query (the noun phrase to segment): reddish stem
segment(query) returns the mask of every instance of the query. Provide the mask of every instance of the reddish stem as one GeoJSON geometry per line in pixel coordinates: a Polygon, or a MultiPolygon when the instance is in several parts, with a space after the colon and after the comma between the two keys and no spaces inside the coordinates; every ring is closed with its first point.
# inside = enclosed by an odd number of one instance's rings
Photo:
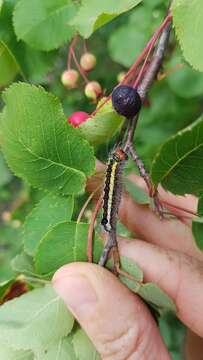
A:
{"type": "Polygon", "coordinates": [[[154,45],[152,42],[151,45],[145,59],[143,64],[140,70],[138,75],[133,84],[133,87],[136,88],[137,88],[137,87],[145,72],[145,71],[148,61],[150,55],[153,47],[154,47],[154,45]]]}
{"type": "Polygon", "coordinates": [[[79,72],[83,78],[86,83],[90,82],[89,81],[83,70],[78,62],[74,51],[72,47],[71,46],[70,50],[72,54],[72,56],[76,66],[77,67],[79,72]]]}
{"type": "Polygon", "coordinates": [[[90,115],[91,117],[95,116],[98,111],[111,99],[111,94],[96,108],[90,115]]]}
{"type": "MultiPolygon", "coordinates": [[[[169,13],[160,26],[154,34],[148,43],[146,47],[143,52],[145,52],[145,54],[147,54],[144,62],[136,80],[134,84],[134,87],[137,87],[142,77],[145,70],[146,65],[152,50],[156,42],[160,35],[167,25],[170,20],[171,22],[172,17],[171,13],[170,15],[169,13]]],[[[127,72],[126,77],[128,74],[127,72]]],[[[142,55],[141,53],[140,57],[142,55]]]]}
{"type": "Polygon", "coordinates": [[[184,208],[180,206],[174,205],[171,204],[166,201],[161,199],[160,202],[161,200],[161,204],[165,205],[165,206],[170,208],[172,209],[176,209],[187,213],[194,216],[197,216],[197,213],[194,211],[187,209],[184,208]]]}
{"type": "Polygon", "coordinates": [[[78,39],[78,36],[76,35],[71,42],[70,47],[69,45],[69,50],[67,60],[67,69],[69,70],[71,67],[72,54],[71,49],[75,49],[74,48],[76,44],[78,39]]]}
{"type": "Polygon", "coordinates": [[[92,213],[91,220],[90,224],[89,225],[88,233],[87,248],[87,252],[88,262],[92,263],[93,261],[93,238],[94,226],[96,219],[98,213],[101,207],[102,203],[102,197],[101,195],[95,206],[92,213]]]}
{"type": "Polygon", "coordinates": [[[83,205],[81,209],[77,219],[77,223],[79,223],[80,222],[87,207],[91,200],[94,196],[97,191],[98,191],[101,186],[100,184],[89,196],[83,205]]]}

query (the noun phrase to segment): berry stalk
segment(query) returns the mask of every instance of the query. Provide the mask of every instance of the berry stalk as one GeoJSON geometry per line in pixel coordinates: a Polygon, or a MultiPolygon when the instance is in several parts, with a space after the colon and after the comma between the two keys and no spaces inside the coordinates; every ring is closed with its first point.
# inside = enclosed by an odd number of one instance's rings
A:
{"type": "MultiPolygon", "coordinates": [[[[146,55],[148,59],[153,48],[156,42],[161,34],[168,24],[169,23],[171,22],[172,18],[172,17],[171,13],[169,13],[164,20],[160,26],[155,32],[149,41],[146,46],[138,57],[137,59],[125,75],[120,83],[117,84],[122,85],[126,82],[126,81],[136,70],[146,55]]],[[[111,98],[111,93],[100,106],[95,109],[90,116],[92,117],[96,115],[96,114],[111,98]]],[[[140,81],[145,71],[145,66],[147,64],[147,60],[145,61],[143,65],[145,65],[141,69],[138,75],[138,82],[136,79],[136,86],[140,81]]]]}

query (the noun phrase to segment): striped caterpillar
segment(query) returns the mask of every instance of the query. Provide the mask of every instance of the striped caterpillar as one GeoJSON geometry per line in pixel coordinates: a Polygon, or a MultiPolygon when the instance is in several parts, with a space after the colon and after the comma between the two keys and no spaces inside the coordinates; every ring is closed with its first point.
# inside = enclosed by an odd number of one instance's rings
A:
{"type": "Polygon", "coordinates": [[[106,175],[104,184],[103,205],[103,216],[101,222],[106,232],[110,232],[116,229],[117,216],[120,202],[121,201],[122,179],[122,170],[125,162],[128,158],[126,153],[120,148],[117,148],[113,153],[109,159],[107,166],[106,175]]]}

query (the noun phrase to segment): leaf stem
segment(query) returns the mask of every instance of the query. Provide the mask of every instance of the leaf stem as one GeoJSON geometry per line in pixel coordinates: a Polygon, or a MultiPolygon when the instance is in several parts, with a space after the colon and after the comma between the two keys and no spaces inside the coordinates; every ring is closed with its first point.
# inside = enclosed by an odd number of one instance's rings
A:
{"type": "Polygon", "coordinates": [[[76,35],[71,42],[70,47],[69,45],[69,50],[67,60],[67,68],[68,70],[72,68],[71,67],[72,53],[70,49],[75,47],[76,44],[78,39],[78,36],[76,35]]]}
{"type": "Polygon", "coordinates": [[[77,223],[81,223],[80,222],[87,207],[90,202],[94,196],[97,191],[98,191],[101,186],[100,184],[90,195],[83,205],[81,209],[77,219],[77,223]]]}
{"type": "Polygon", "coordinates": [[[76,66],[77,67],[79,72],[83,78],[86,84],[89,82],[89,81],[85,73],[81,67],[78,61],[77,60],[75,53],[73,48],[71,46],[70,51],[71,53],[76,66]]]}
{"type": "Polygon", "coordinates": [[[90,224],[89,225],[88,231],[87,248],[87,252],[88,262],[92,263],[93,261],[93,256],[92,252],[93,248],[93,238],[94,226],[96,219],[98,213],[101,207],[102,203],[102,196],[100,196],[100,197],[96,203],[92,213],[91,220],[90,224]]]}

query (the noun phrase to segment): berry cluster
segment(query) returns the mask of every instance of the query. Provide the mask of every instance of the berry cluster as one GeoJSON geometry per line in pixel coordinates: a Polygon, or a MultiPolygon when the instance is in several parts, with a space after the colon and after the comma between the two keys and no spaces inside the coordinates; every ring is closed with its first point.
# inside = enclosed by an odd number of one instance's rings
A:
{"type": "MultiPolygon", "coordinates": [[[[88,119],[96,114],[99,110],[108,100],[112,99],[112,104],[116,112],[130,119],[138,113],[142,105],[141,99],[137,90],[138,85],[146,66],[145,61],[139,70],[137,69],[137,65],[136,61],[127,72],[120,72],[117,77],[118,84],[114,89],[111,95],[108,96],[96,109],[91,115],[85,112],[81,111],[74,112],[68,119],[68,122],[72,124],[73,127],[78,127],[88,119]]],[[[75,48],[78,39],[76,36],[72,41],[70,45],[67,61],[67,69],[61,74],[61,81],[66,88],[71,89],[75,88],[79,86],[79,78],[81,76],[85,83],[84,94],[94,102],[102,95],[102,89],[99,83],[95,80],[91,81],[88,78],[88,73],[94,69],[96,64],[96,59],[95,55],[88,51],[85,43],[83,54],[78,59],[76,55],[75,48]],[[76,68],[76,69],[70,65],[73,60],[76,68]]]]}
{"type": "Polygon", "coordinates": [[[87,75],[91,71],[93,70],[96,64],[96,59],[95,55],[88,51],[85,45],[85,50],[81,57],[79,61],[77,59],[74,48],[77,41],[77,37],[73,39],[73,40],[70,46],[67,62],[67,69],[62,73],[61,78],[62,83],[66,88],[70,89],[75,88],[79,86],[78,84],[80,75],[81,75],[85,83],[85,87],[84,92],[86,96],[90,99],[94,101],[102,94],[102,89],[100,85],[97,81],[89,81],[87,75]],[[73,60],[76,66],[77,70],[71,67],[71,61],[73,60]]]}

